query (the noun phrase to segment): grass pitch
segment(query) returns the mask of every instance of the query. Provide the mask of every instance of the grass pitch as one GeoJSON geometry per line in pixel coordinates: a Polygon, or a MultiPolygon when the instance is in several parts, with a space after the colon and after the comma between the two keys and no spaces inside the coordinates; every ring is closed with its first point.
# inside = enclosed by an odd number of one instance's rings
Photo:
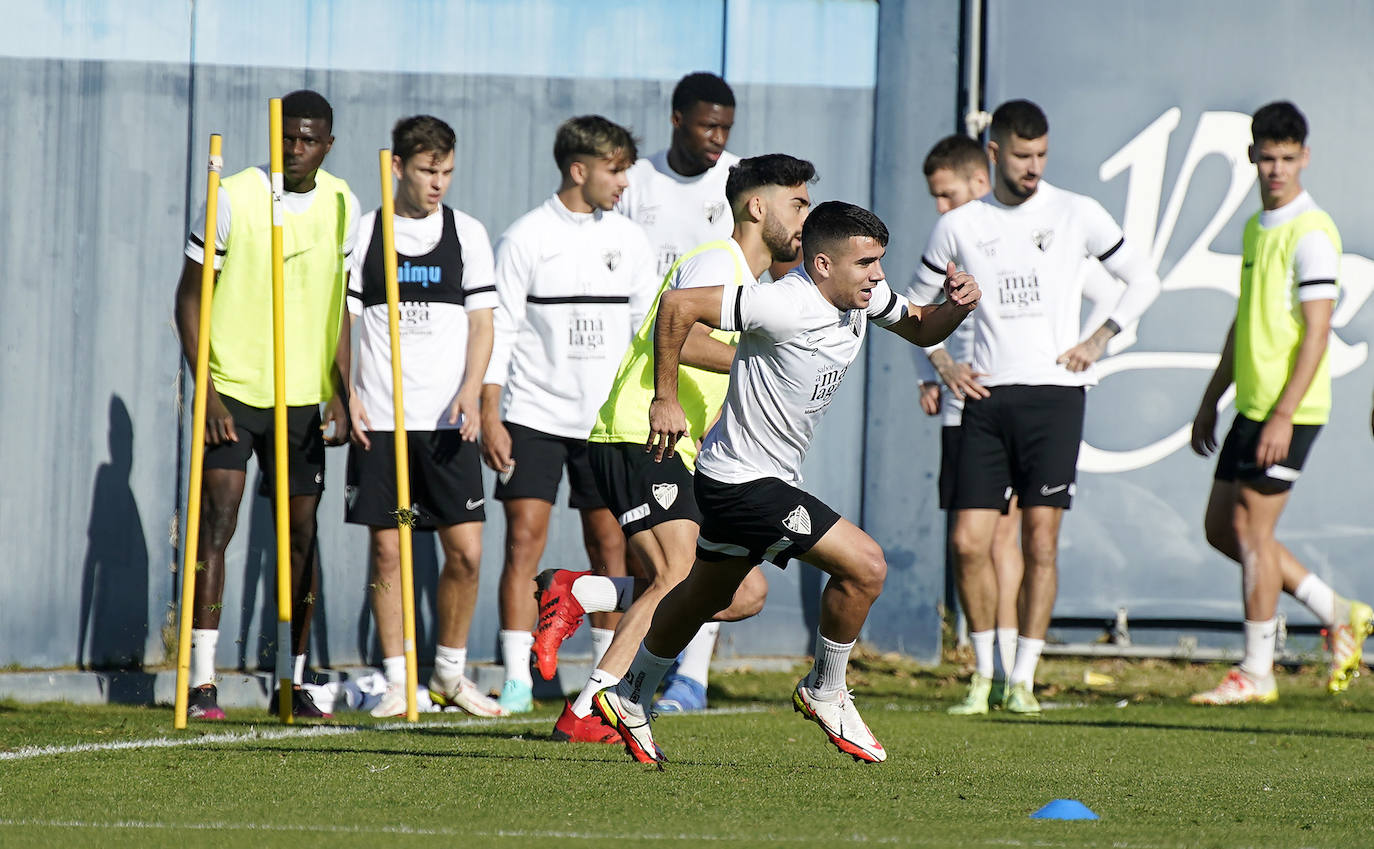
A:
{"type": "Polygon", "coordinates": [[[557,708],[548,704],[528,718],[477,721],[450,714],[426,716],[417,726],[353,715],[331,722],[285,728],[266,716],[231,713],[231,720],[173,732],[167,708],[0,705],[0,846],[324,846],[581,846],[627,839],[651,846],[987,846],[1246,847],[1374,845],[1374,783],[1367,768],[1374,748],[1374,685],[1366,676],[1341,698],[1325,695],[1317,668],[1280,675],[1281,701],[1273,706],[1198,709],[1183,702],[1187,693],[1216,683],[1224,669],[1184,664],[1049,660],[1041,666],[1043,718],[953,718],[942,711],[961,694],[963,669],[951,662],[930,670],[872,655],[857,658],[849,674],[860,708],[890,754],[885,765],[863,765],[837,753],[816,727],[793,714],[787,698],[798,674],[717,674],[711,692],[718,714],[662,718],[654,730],[670,761],[663,771],[631,763],[619,747],[553,743],[548,737],[557,708]],[[1031,820],[1029,814],[1057,797],[1079,799],[1102,817],[1089,823],[1031,820]],[[1082,684],[1085,669],[1114,679],[1103,687],[1082,684]]]}

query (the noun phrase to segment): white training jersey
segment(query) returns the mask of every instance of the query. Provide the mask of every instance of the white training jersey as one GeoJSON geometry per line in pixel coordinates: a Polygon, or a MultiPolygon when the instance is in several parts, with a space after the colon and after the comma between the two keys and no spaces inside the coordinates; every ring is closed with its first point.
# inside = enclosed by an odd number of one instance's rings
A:
{"type": "MultiPolygon", "coordinates": [[[[231,205],[227,191],[221,185],[217,194],[216,246],[214,268],[220,271],[225,256],[232,218],[231,205]]],[[[198,263],[204,264],[205,207],[203,203],[197,216],[193,221],[185,250],[185,256],[198,263]]],[[[308,192],[300,193],[283,191],[283,206],[286,212],[295,215],[304,214],[313,202],[317,192],[315,188],[308,192]]],[[[345,257],[351,256],[356,244],[358,229],[358,219],[355,214],[349,218],[342,247],[345,257]]],[[[257,167],[265,187],[270,188],[267,165],[257,167]]],[[[361,209],[357,196],[350,190],[351,211],[361,209]]]]}
{"type": "MultiPolygon", "coordinates": [[[[1293,255],[1293,283],[1318,280],[1336,281],[1339,277],[1340,255],[1327,232],[1317,229],[1309,232],[1300,239],[1293,255]]],[[[1307,212],[1320,209],[1308,192],[1304,191],[1290,202],[1274,210],[1260,210],[1258,224],[1262,230],[1282,225],[1307,212]]],[[[1332,282],[1303,285],[1297,288],[1297,301],[1302,302],[1317,300],[1336,300],[1339,294],[1338,283],[1332,282]]]]}
{"type": "MultiPolygon", "coordinates": [[[[916,347],[918,379],[923,383],[938,383],[941,394],[941,426],[956,427],[961,425],[964,402],[955,396],[940,378],[928,356],[936,350],[945,350],[955,362],[972,363],[975,322],[967,319],[958,325],[946,340],[928,348],[916,347]]],[[[1080,330],[1080,341],[1090,337],[1107,320],[1119,301],[1125,288],[1124,284],[1110,273],[1095,259],[1085,259],[1079,268],[1083,295],[1093,306],[1083,321],[1080,330]]],[[[942,287],[932,287],[920,281],[918,275],[907,295],[913,304],[935,303],[943,299],[942,287]]],[[[1128,340],[1118,335],[1111,343],[1128,340]]],[[[1109,353],[1113,352],[1109,342],[1109,353]]]]}
{"type": "Polygon", "coordinates": [[[696,468],[713,480],[735,484],[773,477],[796,486],[802,482],[801,467],[816,428],[846,372],[861,350],[869,320],[886,327],[908,315],[908,300],[894,293],[884,281],[875,286],[868,310],[840,310],[826,300],[804,270],[799,268],[774,282],[741,287],[725,286],[721,309],[721,329],[741,333],[719,422],[705,437],[696,468]]]}
{"type": "Polygon", "coordinates": [[[986,385],[1045,385],[1086,386],[1096,383],[1095,368],[1073,373],[1055,360],[1079,342],[1083,291],[1082,266],[1085,259],[1096,256],[1112,273],[1126,280],[1127,289],[1109,316],[1123,328],[1135,321],[1160,291],[1154,271],[1142,268],[1126,245],[1120,228],[1098,201],[1040,182],[1036,194],[1018,206],[1003,206],[991,194],[947,212],[938,219],[917,273],[927,288],[943,281],[948,261],[973,275],[984,294],[974,314],[973,369],[986,375],[979,380],[986,385]]]}
{"type": "Polygon", "coordinates": [[[679,257],[697,245],[713,240],[729,238],[733,230],[733,218],[725,197],[725,185],[730,169],[741,158],[727,151],[722,153],[716,164],[699,175],[685,178],[668,165],[666,149],[646,158],[641,158],[628,170],[629,185],[614,208],[644,228],[655,251],[657,273],[660,281],[679,257]]]}
{"type": "MultiPolygon", "coordinates": [[[[497,304],[493,255],[487,231],[478,220],[460,211],[441,206],[423,219],[393,216],[398,269],[399,312],[404,420],[406,430],[424,431],[459,428],[461,422],[449,423],[449,410],[467,374],[468,312],[494,309],[497,304]],[[457,244],[439,244],[447,231],[457,244]]],[[[377,225],[378,210],[361,217],[358,247],[348,261],[349,281],[347,304],[350,313],[361,318],[355,380],[357,399],[367,414],[372,431],[393,431],[395,427],[389,319],[385,293],[364,271],[377,225]]]]}
{"type": "Polygon", "coordinates": [[[494,314],[495,340],[484,383],[503,385],[502,418],[550,435],[582,439],[589,433],[608,394],[622,356],[656,296],[662,277],[655,273],[652,249],[641,227],[616,212],[573,213],[555,195],[511,225],[496,245],[495,278],[500,303],[494,314]]]}

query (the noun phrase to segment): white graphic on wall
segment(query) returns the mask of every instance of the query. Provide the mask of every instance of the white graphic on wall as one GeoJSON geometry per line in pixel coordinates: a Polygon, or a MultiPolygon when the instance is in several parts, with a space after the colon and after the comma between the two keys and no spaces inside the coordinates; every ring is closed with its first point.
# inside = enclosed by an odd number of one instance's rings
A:
{"type": "MultiPolygon", "coordinates": [[[[1181,111],[1176,107],[1166,111],[1100,166],[1099,177],[1104,183],[1127,171],[1127,199],[1122,224],[1127,241],[1147,247],[1155,268],[1159,266],[1172,237],[1192,178],[1201,160],[1219,154],[1230,166],[1229,185],[1211,218],[1162,281],[1164,292],[1211,288],[1237,296],[1241,254],[1213,252],[1210,245],[1251,194],[1257,176],[1247,156],[1251,116],[1234,112],[1205,112],[1201,116],[1161,219],[1159,214],[1170,137],[1179,124],[1181,111]]],[[[1357,314],[1374,291],[1374,262],[1365,257],[1345,252],[1341,266],[1341,295],[1333,316],[1329,348],[1330,371],[1333,379],[1351,373],[1367,361],[1367,343],[1348,344],[1336,333],[1357,314]]],[[[1082,442],[1078,467],[1084,472],[1109,473],[1132,471],[1157,462],[1189,444],[1193,409],[1185,404],[1188,417],[1177,430],[1154,442],[1134,449],[1107,450],[1082,442]]],[[[1097,364],[1099,380],[1106,381],[1111,375],[1134,370],[1194,369],[1210,371],[1216,367],[1222,340],[1217,338],[1213,350],[1202,352],[1131,352],[1105,358],[1097,364]]],[[[1136,340],[1134,325],[1113,340],[1112,351],[1129,348],[1136,340]]],[[[1233,388],[1224,396],[1222,404],[1231,403],[1233,388]]]]}

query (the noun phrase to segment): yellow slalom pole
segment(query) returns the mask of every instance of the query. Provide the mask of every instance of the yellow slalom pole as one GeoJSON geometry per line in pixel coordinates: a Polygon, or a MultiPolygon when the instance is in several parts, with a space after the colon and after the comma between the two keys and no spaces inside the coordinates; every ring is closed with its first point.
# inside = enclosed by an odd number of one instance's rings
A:
{"type": "Polygon", "coordinates": [[[204,235],[206,248],[203,256],[197,355],[194,367],[194,392],[190,466],[183,559],[174,720],[175,729],[186,729],[189,686],[190,649],[198,559],[199,530],[207,397],[208,363],[215,273],[214,266],[218,192],[222,167],[222,136],[213,133],[210,138],[204,235]]]}
{"type": "Polygon", "coordinates": [[[282,103],[280,97],[269,100],[270,169],[272,215],[271,242],[272,268],[272,318],[274,367],[274,491],[276,536],[278,617],[276,674],[279,696],[279,717],[286,725],[293,722],[291,619],[292,593],[290,559],[288,459],[285,365],[283,226],[284,218],[283,199],[284,187],[282,133],[282,103]]]}
{"type": "Polygon", "coordinates": [[[393,387],[394,433],[397,495],[397,518],[399,541],[404,649],[406,668],[406,718],[414,723],[418,718],[416,695],[418,672],[415,639],[415,619],[412,540],[413,515],[409,481],[408,444],[403,405],[402,372],[399,324],[399,297],[394,236],[394,206],[392,178],[392,151],[383,148],[379,153],[382,204],[381,209],[385,287],[387,300],[393,387]]]}

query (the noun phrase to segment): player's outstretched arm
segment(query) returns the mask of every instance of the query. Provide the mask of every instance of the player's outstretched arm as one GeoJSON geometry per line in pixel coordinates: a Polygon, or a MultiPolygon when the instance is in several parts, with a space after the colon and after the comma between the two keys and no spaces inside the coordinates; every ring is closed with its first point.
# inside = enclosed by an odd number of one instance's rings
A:
{"type": "Polygon", "coordinates": [[[664,291],[661,298],[654,331],[654,355],[655,395],[649,410],[650,434],[646,449],[654,452],[656,462],[672,454],[677,443],[688,431],[688,425],[678,399],[678,371],[685,342],[694,325],[698,322],[717,328],[721,326],[721,303],[725,287],[696,287],[664,291]]]}
{"type": "Polygon", "coordinates": [[[1205,390],[1193,423],[1191,435],[1191,446],[1195,453],[1204,457],[1209,456],[1218,446],[1216,435],[1217,408],[1223,395],[1233,382],[1234,372],[1234,350],[1235,328],[1234,320],[1229,329],[1218,363],[1205,390]]]}

